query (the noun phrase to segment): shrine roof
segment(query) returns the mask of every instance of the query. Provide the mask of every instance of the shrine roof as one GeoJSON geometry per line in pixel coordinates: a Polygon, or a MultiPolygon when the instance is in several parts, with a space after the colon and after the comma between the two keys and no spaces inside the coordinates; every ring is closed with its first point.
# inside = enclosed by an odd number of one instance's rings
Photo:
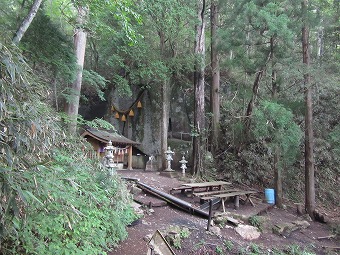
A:
{"type": "Polygon", "coordinates": [[[95,139],[104,143],[109,143],[107,142],[111,141],[113,145],[139,145],[141,144],[137,142],[129,139],[119,134],[114,131],[104,130],[100,129],[93,129],[87,128],[81,136],[85,137],[89,136],[94,138],[95,139]]]}

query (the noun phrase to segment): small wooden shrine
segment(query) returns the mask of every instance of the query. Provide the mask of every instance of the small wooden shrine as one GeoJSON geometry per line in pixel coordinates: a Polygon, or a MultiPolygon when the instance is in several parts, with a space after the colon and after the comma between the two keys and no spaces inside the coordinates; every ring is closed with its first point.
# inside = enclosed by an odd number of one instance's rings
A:
{"type": "MultiPolygon", "coordinates": [[[[95,157],[99,159],[103,158],[105,154],[105,149],[110,140],[115,148],[114,158],[114,162],[115,162],[123,167],[124,164],[127,164],[127,169],[132,171],[133,167],[133,148],[138,145],[140,145],[140,143],[131,140],[113,131],[94,129],[88,128],[82,133],[82,137],[86,138],[87,141],[92,145],[94,150],[92,157],[95,157]]],[[[137,148],[134,149],[138,150],[137,148]]]]}

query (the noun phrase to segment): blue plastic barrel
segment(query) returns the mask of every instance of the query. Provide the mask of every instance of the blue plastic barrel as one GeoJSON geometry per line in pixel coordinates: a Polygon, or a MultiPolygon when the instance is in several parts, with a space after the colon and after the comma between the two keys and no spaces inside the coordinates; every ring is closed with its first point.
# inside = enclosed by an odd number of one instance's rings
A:
{"type": "Polygon", "coordinates": [[[275,196],[274,189],[265,189],[265,198],[267,203],[270,204],[275,204],[275,196]]]}

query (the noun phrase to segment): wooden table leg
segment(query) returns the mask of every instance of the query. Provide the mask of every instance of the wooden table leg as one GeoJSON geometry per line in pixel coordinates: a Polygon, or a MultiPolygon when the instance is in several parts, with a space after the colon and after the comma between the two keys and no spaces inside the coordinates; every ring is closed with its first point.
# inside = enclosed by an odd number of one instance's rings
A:
{"type": "Polygon", "coordinates": [[[235,209],[237,210],[239,207],[239,195],[236,195],[235,198],[235,209]]]}
{"type": "Polygon", "coordinates": [[[225,204],[224,204],[226,199],[225,198],[221,198],[221,201],[224,214],[225,212],[225,204]]]}
{"type": "Polygon", "coordinates": [[[195,188],[191,188],[189,194],[190,197],[193,197],[194,189],[195,188]]]}
{"type": "Polygon", "coordinates": [[[249,202],[252,206],[255,206],[253,202],[253,200],[252,202],[250,195],[251,197],[251,194],[247,194],[246,196],[247,198],[245,202],[245,204],[248,200],[249,202]]]}

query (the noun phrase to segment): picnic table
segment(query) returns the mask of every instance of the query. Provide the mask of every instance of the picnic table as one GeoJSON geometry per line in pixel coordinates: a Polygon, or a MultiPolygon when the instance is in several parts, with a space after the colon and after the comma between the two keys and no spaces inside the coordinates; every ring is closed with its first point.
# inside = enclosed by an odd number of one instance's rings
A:
{"type": "Polygon", "coordinates": [[[252,201],[250,196],[253,194],[257,193],[257,191],[252,191],[248,190],[250,191],[239,191],[224,193],[212,195],[213,197],[222,199],[221,200],[222,205],[223,209],[223,212],[225,212],[225,202],[228,198],[233,197],[235,198],[235,209],[238,209],[239,207],[239,200],[240,196],[245,195],[246,197],[246,198],[245,202],[249,201],[252,206],[254,206],[254,204],[252,201]]]}
{"type": "Polygon", "coordinates": [[[230,182],[222,181],[213,181],[209,182],[193,183],[186,183],[181,185],[190,189],[191,193],[192,195],[196,189],[202,189],[206,191],[211,191],[215,189],[215,190],[221,190],[223,186],[230,185],[232,184],[230,182]]]}
{"type": "Polygon", "coordinates": [[[230,182],[222,181],[212,181],[210,182],[191,183],[185,183],[183,184],[179,187],[171,188],[173,189],[169,192],[172,193],[176,190],[181,190],[181,192],[184,192],[185,190],[189,190],[191,194],[192,195],[196,189],[202,189],[206,191],[219,190],[221,190],[223,186],[230,185],[232,184],[230,182]]]}

